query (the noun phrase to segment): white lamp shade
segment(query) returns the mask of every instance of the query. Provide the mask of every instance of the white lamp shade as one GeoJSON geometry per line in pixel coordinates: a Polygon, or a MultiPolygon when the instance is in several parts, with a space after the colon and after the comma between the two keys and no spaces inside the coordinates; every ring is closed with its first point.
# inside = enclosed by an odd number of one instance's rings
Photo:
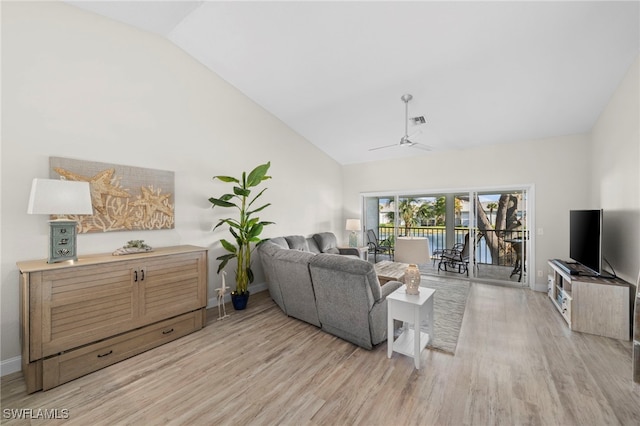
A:
{"type": "Polygon", "coordinates": [[[56,215],[79,214],[89,215],[93,214],[93,210],[91,201],[90,186],[88,182],[71,181],[50,179],[37,179],[33,179],[27,214],[52,214],[56,215]]]}
{"type": "Polygon", "coordinates": [[[347,219],[346,224],[346,230],[351,231],[359,231],[361,228],[361,224],[360,219],[347,219]]]}
{"type": "Polygon", "coordinates": [[[423,264],[430,261],[430,253],[429,240],[424,237],[398,237],[396,240],[394,260],[400,263],[419,264],[423,264]]]}

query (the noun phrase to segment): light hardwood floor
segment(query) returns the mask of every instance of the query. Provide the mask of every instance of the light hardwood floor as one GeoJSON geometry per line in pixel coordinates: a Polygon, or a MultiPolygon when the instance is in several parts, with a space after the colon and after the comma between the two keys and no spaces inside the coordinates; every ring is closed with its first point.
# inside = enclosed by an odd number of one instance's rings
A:
{"type": "Polygon", "coordinates": [[[631,381],[631,343],[569,331],[545,294],[522,289],[473,283],[455,356],[428,350],[422,353],[422,370],[415,370],[412,359],[398,354],[387,360],[385,343],[368,352],[300,321],[286,317],[264,292],[252,296],[247,310],[217,322],[217,310],[210,310],[208,326],[203,330],[48,391],[27,395],[20,372],[2,378],[2,424],[26,424],[30,422],[5,419],[6,409],[68,409],[69,419],[49,422],[34,420],[31,424],[100,425],[129,424],[201,424],[206,425],[239,424],[406,425],[492,425],[496,424],[563,425],[640,425],[640,387],[631,381]]]}

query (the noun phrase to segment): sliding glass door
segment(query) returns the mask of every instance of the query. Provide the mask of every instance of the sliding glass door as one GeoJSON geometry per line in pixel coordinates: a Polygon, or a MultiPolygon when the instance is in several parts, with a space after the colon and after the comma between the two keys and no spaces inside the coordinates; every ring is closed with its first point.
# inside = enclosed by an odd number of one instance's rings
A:
{"type": "MultiPolygon", "coordinates": [[[[431,259],[420,265],[421,273],[438,275],[442,277],[473,278],[489,282],[509,283],[513,285],[528,285],[527,270],[532,241],[527,223],[530,199],[528,187],[500,189],[460,191],[446,191],[434,193],[363,194],[364,228],[374,234],[381,244],[394,248],[398,238],[415,237],[428,239],[431,259]],[[451,253],[455,248],[459,253],[460,261],[447,263],[442,255],[451,253]]],[[[391,256],[382,256],[377,260],[392,260],[391,256]]]]}

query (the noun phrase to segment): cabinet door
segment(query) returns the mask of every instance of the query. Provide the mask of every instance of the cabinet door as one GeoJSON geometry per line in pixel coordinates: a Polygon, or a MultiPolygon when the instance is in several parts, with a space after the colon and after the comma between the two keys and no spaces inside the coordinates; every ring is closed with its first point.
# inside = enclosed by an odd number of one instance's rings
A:
{"type": "Polygon", "coordinates": [[[140,310],[141,318],[145,323],[149,323],[204,307],[207,303],[206,294],[207,281],[206,270],[206,252],[201,252],[147,259],[138,272],[139,279],[138,284],[140,295],[140,310]]]}
{"type": "Polygon", "coordinates": [[[136,322],[139,311],[137,289],[132,279],[135,262],[119,262],[102,265],[94,265],[35,273],[31,285],[31,295],[30,308],[36,320],[32,322],[31,339],[31,358],[35,359],[47,356],[129,330],[136,322]]]}

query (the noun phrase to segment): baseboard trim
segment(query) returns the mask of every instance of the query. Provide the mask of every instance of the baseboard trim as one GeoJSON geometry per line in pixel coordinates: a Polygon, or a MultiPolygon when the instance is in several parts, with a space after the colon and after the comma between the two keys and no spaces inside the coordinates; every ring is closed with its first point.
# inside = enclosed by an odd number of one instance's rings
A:
{"type": "Polygon", "coordinates": [[[535,283],[534,286],[534,291],[542,292],[546,293],[548,289],[546,283],[535,283]]]}
{"type": "Polygon", "coordinates": [[[6,375],[21,371],[21,356],[16,357],[6,360],[0,361],[0,376],[6,376],[6,375]]]}

